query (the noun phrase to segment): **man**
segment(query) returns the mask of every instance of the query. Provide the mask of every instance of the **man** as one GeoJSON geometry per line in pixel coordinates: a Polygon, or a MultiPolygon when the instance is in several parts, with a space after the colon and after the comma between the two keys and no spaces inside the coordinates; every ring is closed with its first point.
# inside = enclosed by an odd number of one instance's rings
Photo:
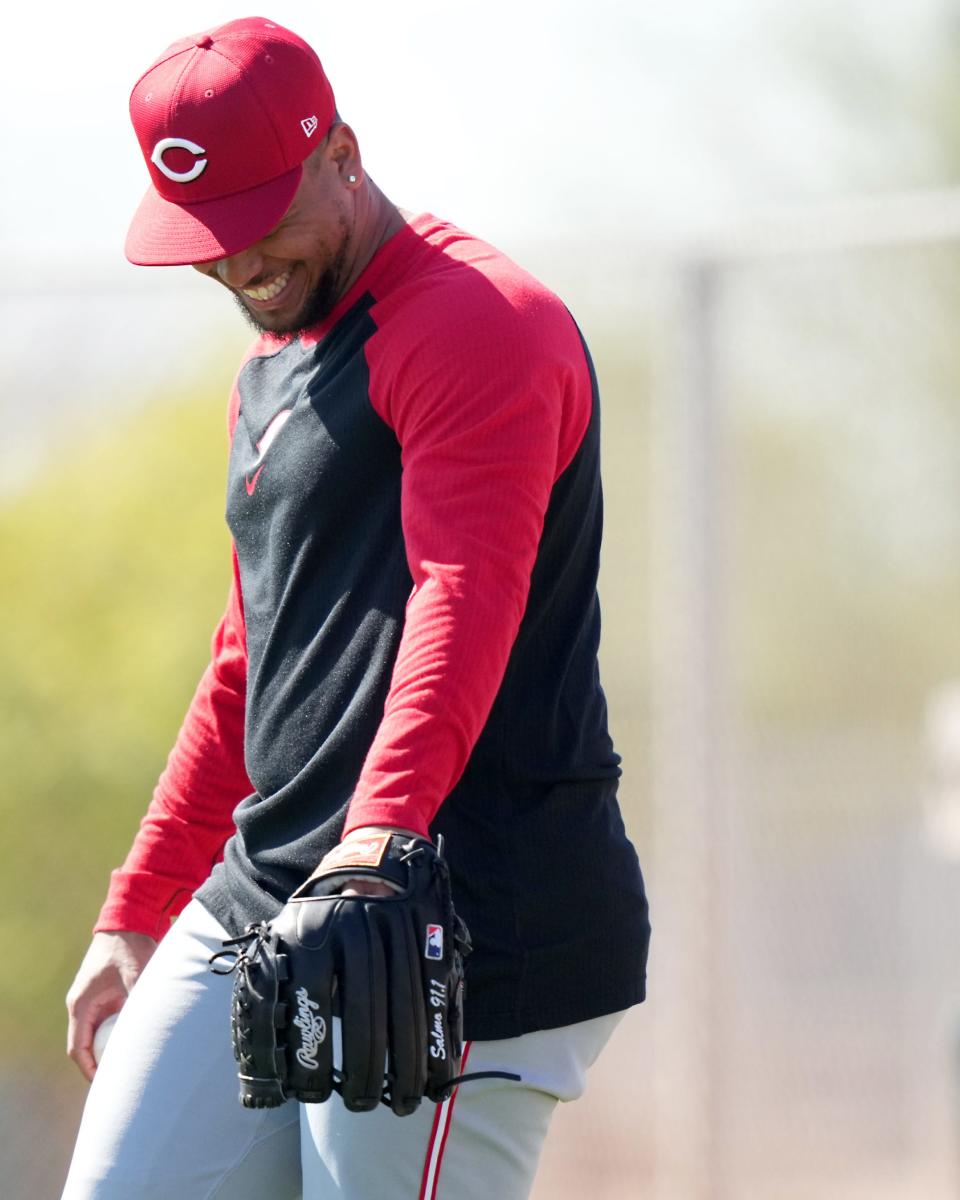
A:
{"type": "MultiPolygon", "coordinates": [[[[518,1198],[528,1194],[552,1108],[582,1091],[584,1074],[625,1009],[643,999],[649,929],[642,879],[615,802],[619,760],[610,743],[596,662],[599,627],[596,588],[601,516],[597,387],[585,345],[561,302],[497,251],[434,217],[399,211],[366,175],[354,132],[337,117],[331,88],[313,51],[291,32],[256,17],[174,43],[134,86],[130,111],[152,181],[127,237],[127,258],[142,265],[191,265],[230,292],[259,334],[241,366],[231,400],[227,517],[234,540],[233,584],[211,657],[129,857],[114,877],[91,945],[69,994],[68,1050],[92,1084],[64,1197],[191,1197],[518,1198]],[[361,1116],[332,1101],[249,1110],[239,1106],[229,1035],[230,982],[208,972],[209,957],[251,922],[269,920],[335,847],[387,831],[446,843],[455,906],[471,931],[464,1030],[470,1069],[520,1075],[472,1082],[400,1119],[385,1108],[361,1116]],[[91,1054],[96,1026],[123,1009],[100,1067],[91,1054]]],[[[342,895],[386,895],[386,883],[355,880],[342,895]]]]}

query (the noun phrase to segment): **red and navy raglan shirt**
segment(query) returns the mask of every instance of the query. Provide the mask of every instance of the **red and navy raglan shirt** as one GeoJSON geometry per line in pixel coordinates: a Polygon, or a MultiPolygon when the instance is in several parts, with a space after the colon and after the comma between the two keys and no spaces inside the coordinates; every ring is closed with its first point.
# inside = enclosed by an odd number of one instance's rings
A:
{"type": "Polygon", "coordinates": [[[307,337],[257,339],[239,372],[231,403],[227,517],[234,544],[233,584],[211,657],[128,859],[113,879],[97,928],[135,930],[159,937],[193,892],[234,936],[253,920],[270,918],[346,831],[377,823],[444,837],[457,905],[471,932],[465,1033],[472,1038],[502,1038],[615,1012],[643,999],[649,928],[642,876],[615,800],[620,763],[609,736],[597,662],[600,621],[596,589],[602,518],[597,385],[589,355],[571,315],[551,292],[493,248],[428,215],[415,218],[386,242],[333,313],[307,337]]]}

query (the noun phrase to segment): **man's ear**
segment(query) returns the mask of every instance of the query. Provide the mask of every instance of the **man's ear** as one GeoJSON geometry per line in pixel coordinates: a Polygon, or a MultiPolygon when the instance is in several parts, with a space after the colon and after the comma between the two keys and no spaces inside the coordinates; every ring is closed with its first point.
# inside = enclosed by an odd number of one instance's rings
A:
{"type": "Polygon", "coordinates": [[[362,178],[362,163],[358,141],[352,127],[341,121],[336,121],[329,132],[325,148],[327,160],[333,162],[343,181],[348,181],[350,176],[354,177],[352,182],[356,182],[362,178]]]}

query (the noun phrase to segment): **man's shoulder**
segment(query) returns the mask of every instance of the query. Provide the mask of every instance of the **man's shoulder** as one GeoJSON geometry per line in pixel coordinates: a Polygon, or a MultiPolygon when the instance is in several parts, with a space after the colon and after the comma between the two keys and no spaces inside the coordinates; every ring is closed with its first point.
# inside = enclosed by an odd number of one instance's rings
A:
{"type": "Polygon", "coordinates": [[[496,246],[428,213],[413,219],[409,227],[418,240],[411,247],[408,269],[377,307],[376,320],[384,334],[408,341],[443,340],[445,334],[458,339],[468,334],[474,340],[505,337],[539,343],[569,336],[574,323],[562,301],[550,288],[496,246]]]}

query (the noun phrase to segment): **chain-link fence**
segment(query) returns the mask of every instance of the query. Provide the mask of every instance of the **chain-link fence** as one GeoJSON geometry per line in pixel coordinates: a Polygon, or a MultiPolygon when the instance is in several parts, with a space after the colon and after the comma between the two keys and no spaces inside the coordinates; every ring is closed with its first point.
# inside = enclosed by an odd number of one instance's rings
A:
{"type": "Polygon", "coordinates": [[[648,1004],[626,1019],[580,1106],[559,1113],[535,1195],[672,1200],[946,1200],[960,1192],[960,819],[960,713],[952,681],[960,677],[960,355],[954,329],[960,307],[960,197],[948,194],[897,199],[762,224],[656,269],[647,329],[653,364],[651,386],[607,395],[606,434],[613,554],[606,562],[608,685],[626,735],[624,801],[648,868],[654,930],[648,1004]],[[617,600],[630,553],[649,589],[631,613],[617,600]]]}

